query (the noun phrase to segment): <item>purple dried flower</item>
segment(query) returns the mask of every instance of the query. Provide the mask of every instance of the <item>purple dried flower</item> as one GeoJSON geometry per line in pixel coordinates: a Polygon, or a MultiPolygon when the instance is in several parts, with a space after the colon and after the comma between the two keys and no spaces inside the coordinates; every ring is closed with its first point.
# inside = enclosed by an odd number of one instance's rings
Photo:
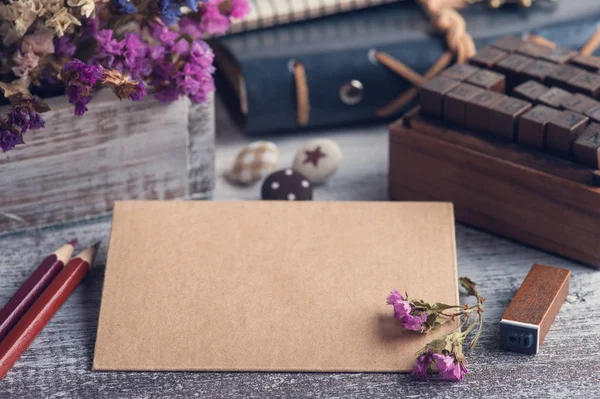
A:
{"type": "Polygon", "coordinates": [[[29,111],[29,129],[31,130],[35,130],[40,129],[45,127],[45,122],[41,115],[31,108],[29,111]]]}
{"type": "Polygon", "coordinates": [[[428,377],[431,371],[430,367],[433,361],[433,353],[431,350],[418,356],[412,370],[411,375],[414,378],[420,379],[424,379],[428,377]]]}
{"type": "Polygon", "coordinates": [[[158,90],[155,95],[155,98],[162,103],[170,103],[178,99],[181,94],[174,85],[169,85],[158,90]]]}
{"type": "Polygon", "coordinates": [[[102,78],[103,74],[103,68],[100,66],[86,64],[78,59],[74,59],[63,66],[61,74],[67,85],[77,83],[79,83],[84,86],[92,86],[96,84],[98,80],[102,78]]]}
{"type": "Polygon", "coordinates": [[[187,16],[185,16],[180,19],[179,24],[179,29],[180,33],[188,36],[195,40],[201,39],[203,37],[204,33],[202,30],[200,23],[193,19],[187,16]]]}
{"type": "Polygon", "coordinates": [[[12,107],[6,118],[6,124],[16,130],[23,134],[30,130],[36,130],[45,127],[45,122],[39,113],[33,108],[37,105],[36,100],[30,99],[28,100],[24,100],[19,104],[12,107]]]}
{"type": "Polygon", "coordinates": [[[241,19],[239,18],[244,18],[250,11],[250,9],[249,4],[247,0],[231,0],[231,9],[230,13],[231,17],[241,19]]]}
{"type": "Polygon", "coordinates": [[[468,372],[466,365],[464,361],[460,361],[453,356],[436,353],[434,353],[433,356],[438,370],[443,379],[453,381],[462,381],[464,377],[464,374],[468,372]]]}
{"type": "Polygon", "coordinates": [[[75,54],[76,47],[68,36],[63,36],[59,38],[54,38],[54,46],[56,55],[60,56],[71,57],[75,54]]]}
{"type": "Polygon", "coordinates": [[[165,55],[167,52],[166,46],[161,44],[157,45],[156,45],[151,48],[150,49],[149,53],[151,60],[162,61],[160,62],[164,61],[165,55]]]}
{"type": "Polygon", "coordinates": [[[404,328],[415,331],[420,331],[423,323],[427,320],[427,312],[422,312],[418,314],[413,314],[414,306],[410,301],[405,300],[403,296],[398,291],[394,290],[390,294],[387,299],[387,304],[392,305],[394,309],[394,317],[399,320],[404,328]]]}
{"type": "Polygon", "coordinates": [[[200,29],[203,33],[212,34],[223,34],[227,32],[231,24],[229,17],[223,14],[219,9],[220,0],[210,0],[204,7],[204,11],[200,25],[200,29]]]}
{"type": "Polygon", "coordinates": [[[130,99],[135,102],[137,101],[141,101],[147,94],[147,90],[145,85],[142,81],[138,81],[137,85],[134,86],[129,96],[130,99]]]}
{"type": "Polygon", "coordinates": [[[173,47],[173,51],[177,53],[182,56],[186,56],[189,54],[190,50],[190,43],[186,40],[182,38],[182,39],[178,40],[173,47]]]}
{"type": "Polygon", "coordinates": [[[394,309],[394,317],[399,320],[400,320],[411,313],[413,307],[410,302],[405,300],[403,296],[396,290],[393,290],[387,298],[387,304],[392,305],[394,309]]]}
{"type": "Polygon", "coordinates": [[[416,315],[412,315],[410,314],[401,319],[401,323],[403,327],[409,330],[415,331],[419,331],[422,329],[423,323],[425,323],[427,319],[427,313],[423,313],[416,315]]]}
{"type": "Polygon", "coordinates": [[[64,65],[61,75],[65,83],[67,95],[70,103],[75,105],[75,115],[82,116],[87,110],[86,106],[90,101],[95,86],[102,77],[104,73],[104,69],[100,66],[93,65],[89,65],[77,59],[75,59],[64,65]]]}
{"type": "Polygon", "coordinates": [[[11,108],[7,117],[6,123],[11,126],[18,129],[21,133],[25,133],[29,127],[29,121],[28,112],[26,108],[18,105],[11,108]]]}
{"type": "Polygon", "coordinates": [[[85,37],[94,36],[99,30],[100,23],[98,14],[90,18],[87,18],[83,20],[83,37],[85,37]]]}
{"type": "Polygon", "coordinates": [[[125,34],[124,43],[124,48],[123,55],[125,59],[125,63],[129,68],[136,66],[138,59],[145,56],[147,49],[146,45],[138,34],[129,32],[125,34]]]}
{"type": "Polygon", "coordinates": [[[208,93],[214,91],[214,82],[211,74],[214,70],[212,67],[208,68],[203,68],[192,61],[185,64],[183,70],[179,72],[175,75],[175,80],[177,85],[184,94],[188,95],[192,102],[197,103],[205,103],[208,99],[208,93]]]}
{"type": "Polygon", "coordinates": [[[110,29],[103,29],[96,33],[93,37],[96,39],[101,50],[108,52],[112,54],[120,54],[123,48],[124,44],[123,42],[120,42],[113,38],[113,31],[110,29]]]}
{"type": "Polygon", "coordinates": [[[169,30],[168,26],[157,24],[152,24],[150,27],[152,36],[158,40],[159,40],[161,44],[171,47],[175,44],[175,40],[179,37],[179,33],[169,30]]]}
{"type": "Polygon", "coordinates": [[[214,59],[214,53],[210,47],[206,42],[199,40],[192,42],[190,53],[190,57],[192,61],[200,67],[210,69],[212,66],[214,59]]]}
{"type": "Polygon", "coordinates": [[[113,31],[109,29],[103,29],[93,35],[97,42],[96,55],[94,59],[96,63],[100,63],[104,65],[108,68],[122,68],[122,61],[118,61],[117,58],[120,58],[123,54],[123,50],[125,43],[124,41],[118,41],[113,38],[113,31]]]}
{"type": "Polygon", "coordinates": [[[17,145],[24,144],[24,142],[21,134],[6,128],[0,127],[0,147],[4,153],[13,149],[17,145]]]}
{"type": "Polygon", "coordinates": [[[126,33],[124,40],[123,62],[125,69],[120,71],[124,73],[129,73],[133,79],[139,79],[150,74],[151,70],[151,63],[149,50],[149,46],[143,42],[141,36],[135,33],[126,33]]]}

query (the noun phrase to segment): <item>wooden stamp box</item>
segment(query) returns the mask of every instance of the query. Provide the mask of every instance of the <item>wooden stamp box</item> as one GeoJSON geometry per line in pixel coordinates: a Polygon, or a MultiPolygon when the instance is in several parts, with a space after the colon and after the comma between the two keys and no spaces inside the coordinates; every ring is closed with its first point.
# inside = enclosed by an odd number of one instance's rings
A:
{"type": "MultiPolygon", "coordinates": [[[[83,117],[73,116],[73,108],[63,96],[47,100],[52,110],[44,115],[46,128],[25,134],[26,144],[0,155],[0,234],[29,228],[85,219],[110,213],[115,200],[139,199],[162,199],[205,198],[211,194],[214,182],[214,105],[212,100],[206,105],[192,105],[186,97],[167,105],[161,104],[151,96],[137,103],[115,99],[112,93],[100,92],[88,106],[89,110],[83,117]]],[[[8,110],[0,108],[0,115],[8,110]]]]}
{"type": "Polygon", "coordinates": [[[393,200],[428,201],[449,201],[454,203],[455,215],[458,221],[595,267],[600,269],[600,188],[592,185],[594,169],[508,142],[481,136],[466,130],[447,127],[436,120],[420,116],[418,107],[390,126],[389,145],[389,192],[393,200]]]}

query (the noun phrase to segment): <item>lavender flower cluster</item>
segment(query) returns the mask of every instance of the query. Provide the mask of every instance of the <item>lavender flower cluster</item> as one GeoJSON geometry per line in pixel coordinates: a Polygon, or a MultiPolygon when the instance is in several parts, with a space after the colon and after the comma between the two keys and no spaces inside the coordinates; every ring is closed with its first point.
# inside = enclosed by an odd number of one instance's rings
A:
{"type": "Polygon", "coordinates": [[[77,115],[84,115],[96,89],[109,86],[118,97],[139,101],[146,96],[148,86],[159,101],[167,103],[186,95],[195,103],[205,103],[214,89],[214,54],[203,38],[210,35],[223,34],[229,29],[232,19],[244,17],[249,11],[248,0],[112,0],[99,2],[95,0],[13,0],[7,4],[0,4],[0,91],[12,104],[9,113],[0,117],[0,149],[7,151],[24,142],[23,133],[44,127],[44,122],[40,114],[47,107],[33,107],[33,103],[42,104],[41,100],[31,93],[33,88],[63,87],[77,115]]]}

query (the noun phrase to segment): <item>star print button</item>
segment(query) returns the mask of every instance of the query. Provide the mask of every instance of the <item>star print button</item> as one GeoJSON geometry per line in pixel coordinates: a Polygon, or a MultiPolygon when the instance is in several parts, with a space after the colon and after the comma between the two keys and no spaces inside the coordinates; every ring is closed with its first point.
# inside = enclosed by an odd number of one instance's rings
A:
{"type": "Polygon", "coordinates": [[[283,169],[275,172],[268,176],[263,183],[261,192],[263,200],[276,200],[299,201],[312,200],[312,186],[305,176],[298,172],[291,169],[283,169]]]}
{"type": "Polygon", "coordinates": [[[293,165],[293,169],[303,174],[311,183],[316,184],[323,182],[328,177],[336,171],[342,160],[342,153],[338,144],[331,140],[322,138],[308,141],[296,153],[293,165]]]}

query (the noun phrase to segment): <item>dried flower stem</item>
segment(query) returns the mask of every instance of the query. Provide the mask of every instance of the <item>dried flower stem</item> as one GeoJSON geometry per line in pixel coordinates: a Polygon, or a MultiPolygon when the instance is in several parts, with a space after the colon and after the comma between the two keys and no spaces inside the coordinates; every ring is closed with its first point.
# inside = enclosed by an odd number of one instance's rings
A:
{"type": "Polygon", "coordinates": [[[463,277],[459,280],[462,287],[467,291],[467,295],[476,297],[477,303],[473,305],[449,305],[441,303],[429,303],[422,300],[411,299],[406,294],[406,299],[395,290],[388,296],[387,303],[394,306],[394,315],[401,323],[403,327],[412,330],[426,333],[450,321],[460,320],[457,328],[445,335],[427,344],[417,355],[417,360],[411,375],[416,378],[425,378],[434,373],[439,373],[445,380],[460,381],[467,372],[466,360],[462,351],[463,344],[468,336],[477,328],[477,332],[469,344],[470,349],[474,348],[480,337],[482,329],[485,298],[478,293],[475,283],[467,277],[463,277]]]}

